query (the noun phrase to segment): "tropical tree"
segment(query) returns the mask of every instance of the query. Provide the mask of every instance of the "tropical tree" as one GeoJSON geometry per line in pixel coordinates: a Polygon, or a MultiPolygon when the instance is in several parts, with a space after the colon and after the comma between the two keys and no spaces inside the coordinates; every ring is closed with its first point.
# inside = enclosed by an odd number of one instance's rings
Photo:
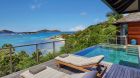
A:
{"type": "Polygon", "coordinates": [[[123,15],[121,14],[119,14],[115,12],[109,12],[105,15],[108,17],[112,17],[116,19],[117,20],[123,17],[123,15]]]}
{"type": "MultiPolygon", "coordinates": [[[[1,47],[3,48],[0,50],[0,76],[6,75],[10,73],[11,69],[9,63],[10,65],[10,53],[9,55],[10,49],[9,48],[13,47],[11,44],[5,44],[1,47]]],[[[13,68],[12,66],[13,71],[17,71],[18,69],[15,68],[17,67],[14,67],[19,61],[18,57],[13,54],[12,55],[12,60],[13,68]]],[[[12,48],[12,52],[13,51],[15,50],[12,48]]]]}

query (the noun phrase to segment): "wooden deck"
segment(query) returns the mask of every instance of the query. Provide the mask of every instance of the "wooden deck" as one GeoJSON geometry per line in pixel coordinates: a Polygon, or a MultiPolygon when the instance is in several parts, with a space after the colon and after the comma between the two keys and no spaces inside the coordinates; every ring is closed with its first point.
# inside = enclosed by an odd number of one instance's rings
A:
{"type": "MultiPolygon", "coordinates": [[[[48,66],[57,70],[65,73],[71,75],[69,74],[81,73],[82,73],[82,72],[75,69],[70,68],[68,67],[58,68],[55,63],[56,63],[56,60],[52,60],[47,62],[37,65],[32,67],[37,67],[44,65],[48,66]]],[[[23,72],[29,69],[30,68],[27,69],[17,72],[14,73],[6,76],[4,77],[1,78],[19,78],[19,75],[23,72]]],[[[111,65],[111,63],[103,62],[101,63],[103,64],[109,67],[108,68],[107,70],[109,70],[109,69],[111,65]]],[[[32,68],[31,66],[30,69],[31,68],[32,68]]]]}

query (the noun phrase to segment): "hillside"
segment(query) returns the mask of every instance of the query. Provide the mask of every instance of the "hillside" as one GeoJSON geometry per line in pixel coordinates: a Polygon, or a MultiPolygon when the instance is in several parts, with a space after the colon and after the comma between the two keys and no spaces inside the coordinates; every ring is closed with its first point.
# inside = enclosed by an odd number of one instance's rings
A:
{"type": "Polygon", "coordinates": [[[37,31],[38,32],[62,32],[59,30],[51,30],[46,29],[37,31]]]}
{"type": "Polygon", "coordinates": [[[15,32],[8,30],[0,30],[0,34],[7,33],[8,34],[15,33],[15,32]]]}
{"type": "Polygon", "coordinates": [[[65,36],[66,41],[66,45],[62,48],[61,52],[63,53],[67,53],[76,52],[85,48],[96,45],[100,43],[106,43],[107,41],[108,40],[115,37],[116,36],[116,32],[118,31],[116,26],[113,25],[113,22],[116,21],[116,17],[112,16],[107,18],[109,19],[105,22],[94,25],[89,26],[89,27],[82,31],[80,31],[72,35],[65,36]]]}

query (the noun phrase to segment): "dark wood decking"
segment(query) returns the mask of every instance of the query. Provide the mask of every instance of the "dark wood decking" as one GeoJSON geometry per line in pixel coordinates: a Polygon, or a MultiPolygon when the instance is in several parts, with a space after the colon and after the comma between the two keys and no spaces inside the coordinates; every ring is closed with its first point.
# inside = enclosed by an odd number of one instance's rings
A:
{"type": "MultiPolygon", "coordinates": [[[[38,67],[43,65],[48,66],[52,68],[65,73],[71,75],[69,74],[81,73],[82,73],[82,72],[75,69],[70,68],[65,66],[66,67],[60,68],[58,68],[55,63],[56,63],[56,60],[52,60],[47,62],[34,66],[33,67],[38,67]]],[[[31,68],[32,68],[31,66],[30,68],[17,72],[14,73],[6,76],[4,77],[1,78],[19,78],[19,75],[23,72],[31,68]]],[[[101,64],[103,64],[109,67],[107,68],[109,69],[110,68],[110,64],[108,64],[104,62],[101,64]]]]}

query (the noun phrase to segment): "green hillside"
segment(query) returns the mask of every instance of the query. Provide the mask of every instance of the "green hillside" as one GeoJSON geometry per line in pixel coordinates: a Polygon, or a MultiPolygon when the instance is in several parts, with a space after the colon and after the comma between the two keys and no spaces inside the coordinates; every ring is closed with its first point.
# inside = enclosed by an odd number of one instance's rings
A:
{"type": "Polygon", "coordinates": [[[109,16],[107,21],[105,22],[94,25],[89,26],[89,27],[82,31],[80,31],[72,35],[66,36],[66,43],[65,47],[63,47],[61,52],[66,53],[68,53],[75,52],[88,47],[99,44],[99,43],[103,43],[107,42],[107,40],[111,38],[116,36],[116,32],[118,31],[116,26],[112,25],[114,24],[112,23],[118,19],[120,18],[117,18],[121,16],[119,15],[115,15],[113,14],[109,16]]]}

